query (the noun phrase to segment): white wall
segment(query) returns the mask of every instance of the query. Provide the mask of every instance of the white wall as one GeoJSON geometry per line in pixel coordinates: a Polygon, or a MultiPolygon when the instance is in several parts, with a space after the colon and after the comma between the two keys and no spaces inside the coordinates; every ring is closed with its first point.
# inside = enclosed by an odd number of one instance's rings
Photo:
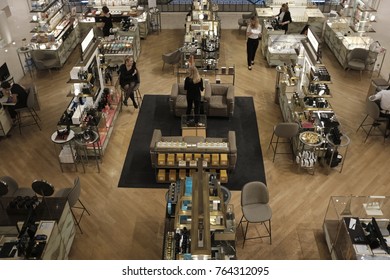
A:
{"type": "Polygon", "coordinates": [[[379,7],[377,14],[376,23],[373,24],[373,27],[376,32],[374,33],[370,33],[370,36],[379,42],[387,51],[384,62],[381,72],[381,76],[387,80],[389,76],[390,72],[390,34],[389,30],[390,26],[390,6],[387,0],[382,0],[379,7]]]}

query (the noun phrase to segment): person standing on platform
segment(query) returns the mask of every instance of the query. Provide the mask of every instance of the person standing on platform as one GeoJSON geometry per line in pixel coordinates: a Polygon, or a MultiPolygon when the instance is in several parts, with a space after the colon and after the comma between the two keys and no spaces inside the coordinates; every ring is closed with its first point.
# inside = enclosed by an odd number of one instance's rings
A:
{"type": "Polygon", "coordinates": [[[12,85],[7,81],[5,81],[1,83],[1,87],[2,91],[5,96],[8,96],[8,101],[11,103],[15,103],[14,107],[13,105],[6,106],[11,117],[14,123],[16,122],[17,113],[15,109],[23,108],[27,106],[27,100],[28,94],[24,88],[21,85],[14,83],[12,85]]]}
{"type": "Polygon", "coordinates": [[[103,14],[102,17],[102,21],[104,24],[102,28],[103,34],[104,37],[108,37],[110,35],[110,31],[113,27],[112,19],[112,15],[110,14],[109,9],[107,6],[103,6],[102,9],[103,14]]]}
{"type": "Polygon", "coordinates": [[[194,105],[195,124],[199,122],[200,109],[201,103],[201,92],[204,90],[203,81],[196,67],[193,65],[189,67],[189,75],[185,78],[184,85],[184,90],[186,90],[186,94],[187,104],[186,114],[188,117],[189,122],[189,117],[191,113],[193,105],[194,105]]]}
{"type": "Polygon", "coordinates": [[[279,13],[277,16],[278,20],[279,27],[286,32],[284,33],[286,34],[288,30],[288,24],[292,22],[292,20],[288,5],[287,3],[283,3],[279,13]]]}
{"type": "Polygon", "coordinates": [[[254,61],[256,53],[257,50],[259,45],[259,41],[261,38],[261,27],[258,20],[257,16],[252,16],[250,19],[250,23],[247,28],[246,32],[247,38],[247,59],[248,69],[252,71],[252,65],[254,65],[254,61]]]}
{"type": "Polygon", "coordinates": [[[119,76],[118,80],[121,87],[124,92],[124,98],[123,105],[128,106],[127,101],[130,97],[136,110],[138,108],[138,104],[136,102],[135,98],[134,93],[139,87],[140,82],[140,78],[139,73],[136,67],[136,64],[131,56],[126,56],[125,59],[124,64],[121,65],[118,70],[119,76]]]}

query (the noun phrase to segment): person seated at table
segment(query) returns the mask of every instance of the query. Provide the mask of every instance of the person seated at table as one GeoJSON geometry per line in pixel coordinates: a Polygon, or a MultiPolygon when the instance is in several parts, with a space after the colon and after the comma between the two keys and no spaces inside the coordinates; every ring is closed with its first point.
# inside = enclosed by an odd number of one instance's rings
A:
{"type": "Polygon", "coordinates": [[[126,106],[128,106],[127,100],[130,98],[132,100],[134,108],[137,109],[138,105],[135,100],[134,91],[138,89],[139,87],[140,82],[140,78],[139,73],[136,67],[136,64],[131,56],[126,56],[125,59],[124,63],[120,66],[118,71],[119,75],[119,80],[118,78],[119,83],[125,94],[123,104],[126,106]]]}
{"type": "MultiPolygon", "coordinates": [[[[380,111],[380,116],[383,117],[387,118],[389,119],[389,123],[387,129],[388,131],[390,128],[390,85],[387,89],[381,90],[375,94],[370,96],[369,95],[369,100],[374,102],[378,102],[379,103],[380,111]]],[[[388,136],[388,135],[389,134],[385,135],[388,136]]]]}
{"type": "Polygon", "coordinates": [[[5,81],[1,83],[1,87],[2,91],[5,96],[8,96],[8,102],[11,103],[15,103],[15,105],[12,105],[6,106],[11,117],[14,123],[16,119],[17,114],[16,109],[21,108],[23,108],[27,106],[27,100],[28,94],[27,92],[21,85],[14,83],[12,85],[7,81],[5,81]]]}

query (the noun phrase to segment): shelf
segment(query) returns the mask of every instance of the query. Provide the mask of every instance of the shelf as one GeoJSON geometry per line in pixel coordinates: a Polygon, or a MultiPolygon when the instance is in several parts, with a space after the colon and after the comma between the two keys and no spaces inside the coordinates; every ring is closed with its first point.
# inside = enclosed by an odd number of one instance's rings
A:
{"type": "MultiPolygon", "coordinates": [[[[43,7],[39,8],[35,8],[34,10],[32,3],[35,2],[40,2],[37,0],[30,0],[31,2],[31,8],[30,13],[45,12],[50,8],[56,3],[59,1],[57,0],[51,0],[51,2],[47,4],[43,7]]],[[[62,2],[62,6],[64,5],[62,2]]]]}

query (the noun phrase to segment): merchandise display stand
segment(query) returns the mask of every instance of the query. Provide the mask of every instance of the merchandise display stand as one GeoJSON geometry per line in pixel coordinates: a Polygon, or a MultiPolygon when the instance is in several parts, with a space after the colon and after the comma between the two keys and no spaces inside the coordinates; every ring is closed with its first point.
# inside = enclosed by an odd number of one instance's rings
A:
{"type": "Polygon", "coordinates": [[[326,134],[326,139],[330,147],[330,153],[329,162],[324,162],[327,166],[327,173],[329,174],[331,169],[338,169],[339,173],[341,173],[343,169],[344,163],[345,162],[348,150],[348,147],[350,143],[350,139],[347,135],[343,134],[340,138],[341,142],[338,144],[333,143],[330,137],[330,134],[326,134]],[[337,162],[337,165],[333,167],[334,162],[337,162]]]}

